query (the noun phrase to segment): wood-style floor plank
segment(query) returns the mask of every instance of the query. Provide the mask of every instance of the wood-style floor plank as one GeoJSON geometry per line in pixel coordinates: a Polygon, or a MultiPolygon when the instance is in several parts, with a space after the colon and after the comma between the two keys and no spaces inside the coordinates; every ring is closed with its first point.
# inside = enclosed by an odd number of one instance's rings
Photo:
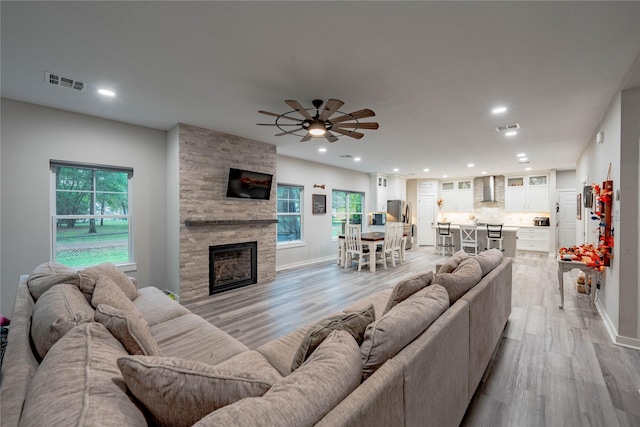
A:
{"type": "MultiPolygon", "coordinates": [[[[640,351],[612,345],[601,318],[591,307],[586,296],[577,293],[571,282],[577,275],[577,270],[565,274],[565,308],[561,311],[556,265],[553,259],[543,254],[523,253],[514,258],[512,312],[502,338],[465,415],[462,426],[600,426],[615,427],[640,426],[640,351]]],[[[407,263],[384,270],[381,265],[375,273],[355,268],[344,269],[331,262],[279,272],[273,282],[229,291],[186,305],[189,309],[252,348],[326,317],[371,294],[394,285],[401,280],[431,270],[448,258],[434,253],[433,248],[413,247],[407,254],[407,263]]]]}

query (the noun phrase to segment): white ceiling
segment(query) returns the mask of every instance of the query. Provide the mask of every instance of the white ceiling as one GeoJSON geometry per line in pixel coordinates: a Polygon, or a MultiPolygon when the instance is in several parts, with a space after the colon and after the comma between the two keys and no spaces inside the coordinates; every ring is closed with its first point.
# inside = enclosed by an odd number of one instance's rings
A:
{"type": "Polygon", "coordinates": [[[441,178],[444,173],[452,177],[519,172],[525,168],[517,163],[516,154],[525,151],[534,170],[574,169],[577,159],[595,133],[607,107],[621,86],[640,85],[640,2],[124,2],[1,2],[1,84],[4,97],[165,130],[182,122],[277,145],[277,153],[365,172],[392,172],[393,167],[410,178],[441,178]],[[291,110],[283,101],[292,98],[309,108],[313,98],[344,100],[344,113],[368,107],[375,111],[380,130],[367,130],[360,141],[346,137],[331,145],[323,139],[302,143],[294,136],[275,137],[276,129],[255,124],[271,121],[257,110],[283,113],[291,110]],[[45,70],[89,83],[84,93],[50,85],[44,82],[45,70]],[[518,121],[523,129],[513,139],[497,133],[493,127],[518,121]],[[111,100],[97,95],[96,88],[105,86],[118,92],[111,100]],[[503,116],[493,116],[490,110],[500,104],[510,108],[503,116]],[[363,158],[359,163],[340,157],[346,154],[363,158]],[[318,147],[328,147],[327,153],[319,154],[318,147]]]}

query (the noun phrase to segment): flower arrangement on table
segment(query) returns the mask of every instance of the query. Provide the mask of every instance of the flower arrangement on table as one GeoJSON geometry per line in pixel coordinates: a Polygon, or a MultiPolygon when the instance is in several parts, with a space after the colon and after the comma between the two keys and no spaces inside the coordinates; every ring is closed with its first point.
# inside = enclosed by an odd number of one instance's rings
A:
{"type": "Polygon", "coordinates": [[[596,270],[601,271],[604,269],[604,259],[609,251],[609,247],[602,245],[597,246],[587,243],[582,245],[569,247],[563,247],[559,249],[560,260],[569,261],[576,261],[585,263],[588,266],[596,270]]]}

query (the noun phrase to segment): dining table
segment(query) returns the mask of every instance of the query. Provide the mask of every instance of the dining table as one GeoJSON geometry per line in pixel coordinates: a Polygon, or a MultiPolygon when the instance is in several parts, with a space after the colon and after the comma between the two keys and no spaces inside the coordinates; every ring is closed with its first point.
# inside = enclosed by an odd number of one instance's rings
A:
{"type": "MultiPolygon", "coordinates": [[[[385,236],[385,232],[365,232],[361,233],[361,242],[368,247],[370,254],[375,257],[376,247],[384,243],[385,236]]],[[[344,266],[346,262],[345,235],[343,234],[338,236],[338,263],[340,266],[344,266]]],[[[407,235],[403,233],[403,237],[400,252],[400,262],[403,263],[405,255],[405,250],[407,235]]],[[[375,259],[371,259],[369,266],[371,272],[376,272],[376,264],[375,259]]]]}

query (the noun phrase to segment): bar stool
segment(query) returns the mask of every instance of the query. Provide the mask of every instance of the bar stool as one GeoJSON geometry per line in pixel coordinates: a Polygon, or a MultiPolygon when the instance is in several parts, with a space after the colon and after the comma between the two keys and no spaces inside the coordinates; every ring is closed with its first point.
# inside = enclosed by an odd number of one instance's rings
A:
{"type": "Polygon", "coordinates": [[[487,224],[487,247],[484,249],[491,249],[491,242],[498,242],[498,250],[505,251],[502,247],[503,238],[502,235],[502,230],[503,224],[487,224]]]}
{"type": "Polygon", "coordinates": [[[445,255],[445,249],[448,253],[450,249],[452,255],[454,247],[453,240],[453,236],[451,232],[451,223],[444,223],[438,222],[438,247],[441,255],[445,255]]]}
{"type": "Polygon", "coordinates": [[[478,251],[477,232],[477,225],[460,225],[460,236],[461,250],[464,250],[467,254],[472,255],[477,255],[478,251]],[[470,249],[468,252],[466,248],[470,249]]]}

